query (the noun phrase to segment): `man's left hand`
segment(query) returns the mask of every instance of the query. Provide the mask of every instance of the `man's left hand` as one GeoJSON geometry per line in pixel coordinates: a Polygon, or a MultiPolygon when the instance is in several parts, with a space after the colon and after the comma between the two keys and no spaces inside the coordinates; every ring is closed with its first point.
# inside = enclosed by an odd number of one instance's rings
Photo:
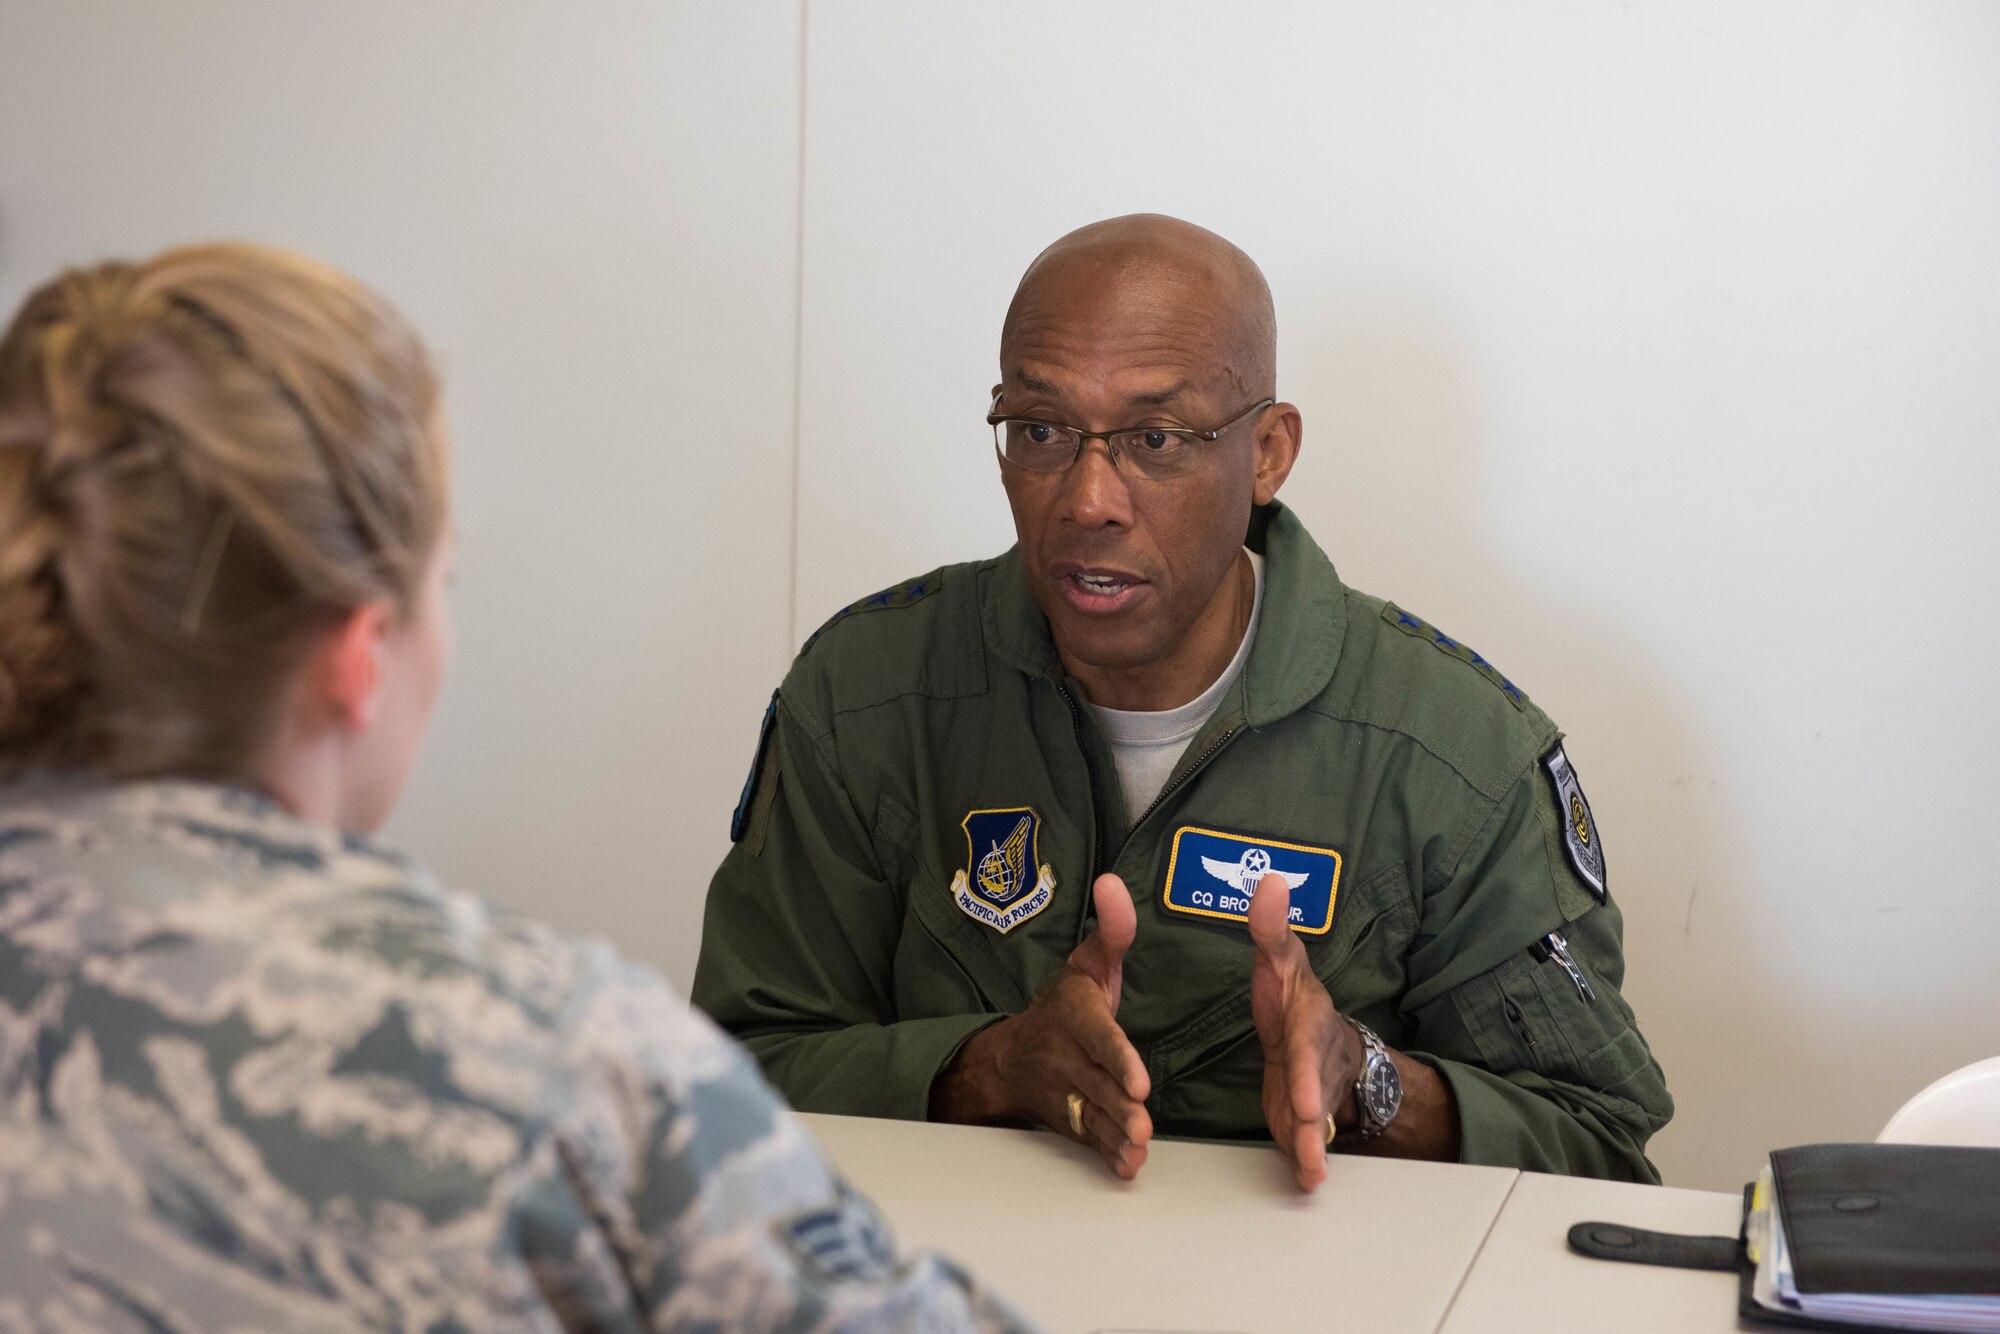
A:
{"type": "Polygon", "coordinates": [[[1282,876],[1268,872],[1259,882],[1248,913],[1248,926],[1255,948],[1251,984],[1253,1018],[1264,1056],[1262,1107],[1274,1141],[1291,1161],[1298,1185],[1304,1191],[1314,1190],[1326,1176],[1329,1116],[1344,1111],[1359,1071],[1363,1048],[1357,1032],[1337,1013],[1324,986],[1313,972],[1306,950],[1288,925],[1290,888],[1282,876]]]}

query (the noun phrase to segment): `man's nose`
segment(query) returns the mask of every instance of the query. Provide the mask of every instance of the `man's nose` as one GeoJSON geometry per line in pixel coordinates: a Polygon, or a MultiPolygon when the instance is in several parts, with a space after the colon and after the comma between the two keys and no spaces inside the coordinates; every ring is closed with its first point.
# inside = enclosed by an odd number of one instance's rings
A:
{"type": "Polygon", "coordinates": [[[1130,484],[1126,475],[1115,462],[1108,441],[1088,437],[1082,442],[1079,456],[1064,475],[1063,520],[1083,527],[1097,528],[1109,525],[1130,526],[1132,515],[1130,484]]]}

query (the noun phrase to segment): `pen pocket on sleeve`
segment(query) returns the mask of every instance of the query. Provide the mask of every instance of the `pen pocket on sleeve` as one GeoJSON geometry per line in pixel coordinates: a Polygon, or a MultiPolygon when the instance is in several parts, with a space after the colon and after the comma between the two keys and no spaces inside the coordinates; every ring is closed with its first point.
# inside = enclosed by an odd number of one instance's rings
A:
{"type": "Polygon", "coordinates": [[[1586,1000],[1564,971],[1524,953],[1462,988],[1458,999],[1461,1014],[1491,1069],[1526,1069],[1552,1080],[1589,1088],[1611,1097],[1643,1104],[1645,1087],[1654,1081],[1652,1056],[1625,1003],[1608,987],[1598,986],[1586,1000]]]}

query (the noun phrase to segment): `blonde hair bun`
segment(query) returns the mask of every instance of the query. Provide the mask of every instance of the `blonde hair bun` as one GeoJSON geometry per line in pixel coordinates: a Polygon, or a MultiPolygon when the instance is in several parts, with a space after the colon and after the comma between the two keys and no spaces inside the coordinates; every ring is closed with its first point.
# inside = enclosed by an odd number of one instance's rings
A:
{"type": "Polygon", "coordinates": [[[438,387],[428,354],[405,319],[352,277],[298,254],[234,243],[177,248],[139,264],[108,263],[64,273],[29,296],[0,341],[0,775],[36,766],[85,767],[120,776],[169,772],[223,777],[240,775],[275,723],[277,697],[313,634],[353,607],[384,598],[411,609],[445,516],[445,468],[434,426],[438,387]]]}

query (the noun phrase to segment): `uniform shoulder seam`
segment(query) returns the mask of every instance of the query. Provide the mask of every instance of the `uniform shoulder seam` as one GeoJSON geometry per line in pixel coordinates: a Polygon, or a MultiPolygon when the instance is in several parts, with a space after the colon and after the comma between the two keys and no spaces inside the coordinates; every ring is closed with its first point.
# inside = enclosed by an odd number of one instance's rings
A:
{"type": "Polygon", "coordinates": [[[1501,798],[1490,793],[1455,761],[1428,742],[1423,736],[1409,729],[1344,712],[1326,706],[1322,699],[1315,699],[1305,706],[1307,711],[1334,722],[1365,728],[1399,738],[1415,746],[1444,766],[1472,792],[1488,803],[1496,804],[1501,798]]]}
{"type": "Polygon", "coordinates": [[[1350,589],[1355,623],[1373,629],[1342,654],[1357,654],[1356,675],[1339,672],[1307,707],[1328,720],[1365,726],[1406,739],[1451,769],[1465,783],[1490,801],[1501,801],[1525,769],[1554,742],[1560,731],[1541,709],[1479,653],[1396,604],[1350,589]],[[1418,673],[1411,705],[1399,708],[1380,707],[1366,683],[1384,671],[1418,673]],[[1447,701],[1463,699],[1439,717],[1436,707],[1415,702],[1432,689],[1441,691],[1447,701]],[[1401,648],[1412,638],[1427,648],[1401,648]],[[1461,726],[1470,727],[1463,737],[1455,735],[1461,726]]]}

